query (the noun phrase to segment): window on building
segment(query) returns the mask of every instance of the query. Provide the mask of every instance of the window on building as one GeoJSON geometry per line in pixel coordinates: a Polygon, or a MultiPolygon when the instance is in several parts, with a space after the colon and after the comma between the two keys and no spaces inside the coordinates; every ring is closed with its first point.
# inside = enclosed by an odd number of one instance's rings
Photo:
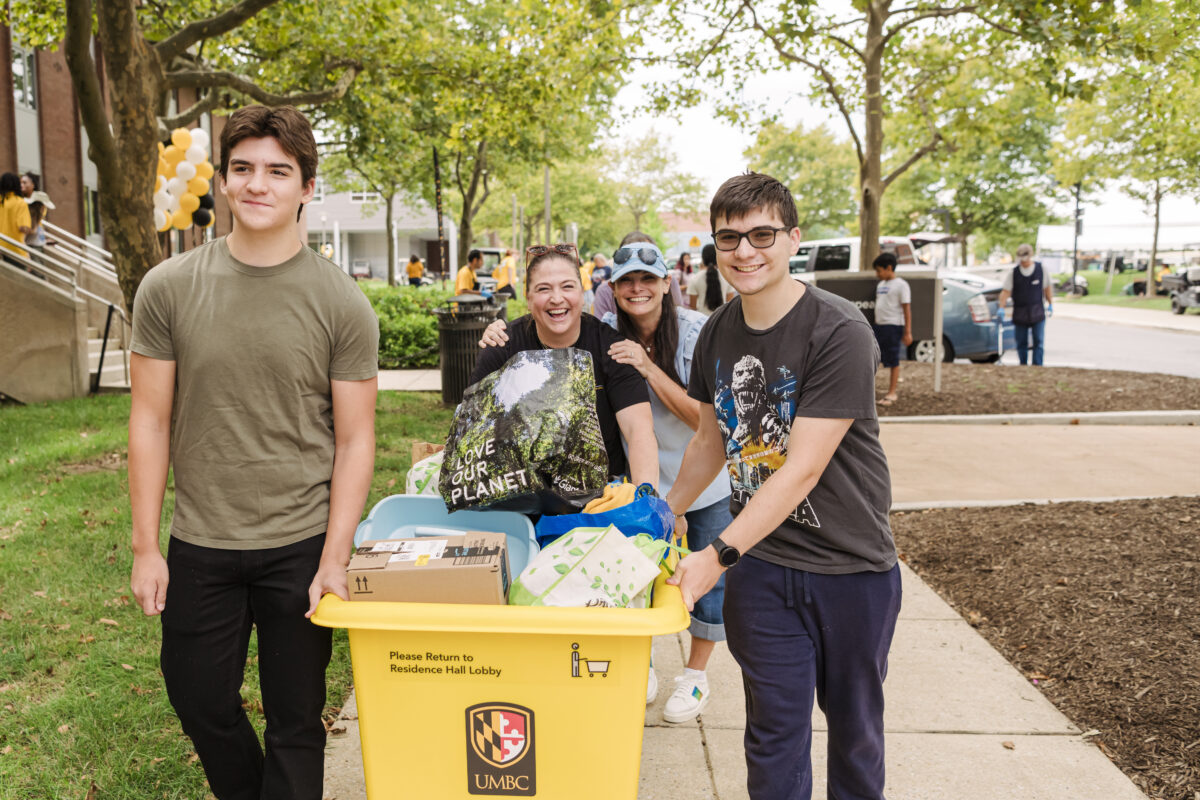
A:
{"type": "Polygon", "coordinates": [[[381,195],[377,192],[362,190],[355,190],[350,193],[350,201],[353,203],[370,203],[381,202],[381,195]]]}
{"type": "Polygon", "coordinates": [[[314,193],[310,203],[313,204],[322,203],[325,198],[325,184],[321,178],[315,178],[314,193]]]}
{"type": "Polygon", "coordinates": [[[17,107],[36,111],[37,106],[36,85],[36,70],[35,51],[18,45],[14,42],[12,46],[12,66],[14,93],[14,99],[17,107]]]}
{"type": "Polygon", "coordinates": [[[102,234],[100,218],[98,192],[95,190],[85,187],[83,192],[85,231],[85,237],[88,237],[102,234]]]}

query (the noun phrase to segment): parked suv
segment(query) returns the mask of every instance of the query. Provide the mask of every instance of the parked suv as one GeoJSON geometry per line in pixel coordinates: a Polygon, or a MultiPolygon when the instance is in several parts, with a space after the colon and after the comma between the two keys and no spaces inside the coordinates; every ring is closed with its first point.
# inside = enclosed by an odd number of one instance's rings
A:
{"type": "MultiPolygon", "coordinates": [[[[805,241],[800,243],[797,253],[789,260],[789,269],[793,275],[802,273],[837,270],[846,271],[860,271],[860,239],[844,237],[838,238],[805,241]]],[[[918,268],[924,266],[917,257],[915,247],[908,237],[882,236],[880,240],[880,252],[893,252],[897,258],[899,268],[918,268]]]]}

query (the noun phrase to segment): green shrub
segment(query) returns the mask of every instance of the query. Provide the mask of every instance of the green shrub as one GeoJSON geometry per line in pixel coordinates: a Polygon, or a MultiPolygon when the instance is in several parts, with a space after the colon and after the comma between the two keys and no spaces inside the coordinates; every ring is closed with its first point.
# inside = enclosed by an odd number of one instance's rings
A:
{"type": "Polygon", "coordinates": [[[419,287],[402,286],[392,287],[382,284],[364,284],[360,286],[372,305],[379,319],[380,334],[379,353],[379,367],[385,369],[436,368],[439,364],[437,319],[432,309],[442,306],[454,293],[450,290],[436,285],[419,287]]]}
{"type": "MultiPolygon", "coordinates": [[[[402,286],[390,287],[383,283],[363,282],[358,285],[370,301],[379,319],[380,336],[379,349],[379,368],[384,369],[404,369],[437,368],[439,364],[439,341],[437,317],[432,310],[446,304],[454,292],[437,284],[419,287],[402,286]]],[[[508,301],[507,315],[510,320],[527,313],[524,296],[508,301]]]]}

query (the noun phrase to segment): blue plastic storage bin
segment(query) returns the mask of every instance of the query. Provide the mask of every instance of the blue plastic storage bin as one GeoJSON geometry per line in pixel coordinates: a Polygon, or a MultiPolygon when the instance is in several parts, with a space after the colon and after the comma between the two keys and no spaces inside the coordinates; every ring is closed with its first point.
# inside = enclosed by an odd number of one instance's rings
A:
{"type": "Polygon", "coordinates": [[[378,502],[356,529],[354,543],[356,547],[365,541],[437,535],[436,531],[420,530],[424,528],[446,528],[462,531],[492,531],[506,534],[510,574],[515,577],[520,574],[539,549],[531,522],[523,514],[507,511],[448,511],[442,498],[437,496],[392,495],[378,502]]]}

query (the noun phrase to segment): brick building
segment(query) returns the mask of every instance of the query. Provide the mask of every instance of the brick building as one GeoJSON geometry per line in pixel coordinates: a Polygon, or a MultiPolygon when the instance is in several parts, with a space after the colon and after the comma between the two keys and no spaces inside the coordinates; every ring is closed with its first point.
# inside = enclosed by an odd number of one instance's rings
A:
{"type": "MultiPolygon", "coordinates": [[[[98,207],[99,190],[97,170],[87,156],[88,138],[79,116],[79,109],[62,47],[53,50],[24,48],[8,28],[0,25],[0,62],[10,67],[0,71],[0,171],[37,174],[56,207],[47,217],[48,221],[76,235],[105,246],[98,207]]],[[[214,192],[216,223],[210,228],[164,234],[164,243],[173,253],[189,248],[210,238],[228,233],[232,221],[220,192],[214,192]]],[[[217,163],[216,144],[224,118],[204,116],[196,126],[210,132],[213,142],[212,162],[217,163]]],[[[180,90],[171,102],[171,113],[194,102],[192,90],[180,90]]],[[[105,89],[101,63],[101,86],[105,89]]]]}

